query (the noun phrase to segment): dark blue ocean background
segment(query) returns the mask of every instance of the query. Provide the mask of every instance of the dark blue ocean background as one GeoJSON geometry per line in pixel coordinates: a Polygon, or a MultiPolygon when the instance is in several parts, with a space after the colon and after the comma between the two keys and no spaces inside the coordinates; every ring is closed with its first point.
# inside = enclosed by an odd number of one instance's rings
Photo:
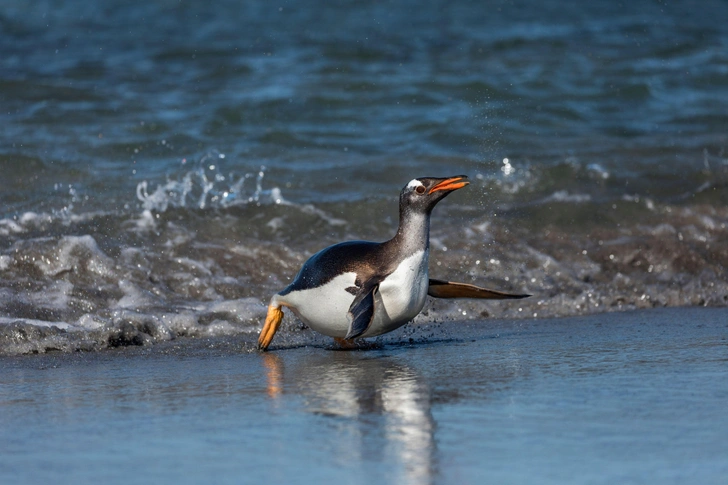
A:
{"type": "Polygon", "coordinates": [[[0,16],[0,352],[13,354],[152,343],[181,336],[224,335],[257,331],[268,298],[292,279],[303,260],[323,246],[346,239],[386,240],[397,227],[397,193],[412,177],[469,174],[473,183],[438,206],[433,218],[431,275],[531,293],[535,297],[518,303],[432,303],[417,322],[457,318],[559,316],[660,306],[693,305],[725,306],[728,301],[728,153],[728,5],[725,1],[682,2],[428,1],[397,2],[77,1],[2,2],[0,16]]]}

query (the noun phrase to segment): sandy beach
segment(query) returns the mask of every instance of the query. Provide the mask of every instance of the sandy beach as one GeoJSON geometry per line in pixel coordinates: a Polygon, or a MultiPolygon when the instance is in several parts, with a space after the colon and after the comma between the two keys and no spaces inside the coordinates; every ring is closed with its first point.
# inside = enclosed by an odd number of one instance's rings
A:
{"type": "Polygon", "coordinates": [[[306,330],[290,332],[266,354],[252,351],[256,335],[207,339],[181,339],[148,347],[135,347],[88,353],[58,353],[0,358],[0,442],[0,483],[261,483],[318,483],[331,480],[343,483],[676,483],[724,484],[728,479],[728,309],[677,308],[554,319],[469,321],[407,327],[382,339],[370,350],[334,351],[328,341],[306,330]]]}

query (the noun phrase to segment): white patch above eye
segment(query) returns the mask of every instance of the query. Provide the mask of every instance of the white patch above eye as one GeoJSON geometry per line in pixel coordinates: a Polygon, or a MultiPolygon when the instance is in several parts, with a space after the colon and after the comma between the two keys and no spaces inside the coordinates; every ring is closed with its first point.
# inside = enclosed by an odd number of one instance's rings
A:
{"type": "Polygon", "coordinates": [[[414,189],[419,186],[425,186],[417,179],[413,179],[408,183],[407,188],[412,189],[414,189]]]}

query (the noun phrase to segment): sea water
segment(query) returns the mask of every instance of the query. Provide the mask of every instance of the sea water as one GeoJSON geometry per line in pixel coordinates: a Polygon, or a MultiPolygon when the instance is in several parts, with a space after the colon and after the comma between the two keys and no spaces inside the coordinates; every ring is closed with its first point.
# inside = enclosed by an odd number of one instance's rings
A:
{"type": "Polygon", "coordinates": [[[0,354],[101,349],[126,345],[149,345],[182,337],[228,336],[257,332],[269,297],[287,285],[308,256],[330,244],[349,239],[386,240],[397,230],[397,193],[414,177],[468,174],[472,184],[439,204],[432,216],[430,275],[535,296],[518,302],[434,302],[415,323],[489,317],[534,318],[679,305],[725,306],[728,300],[728,190],[728,131],[728,7],[725,2],[621,4],[604,0],[569,6],[554,1],[494,2],[447,1],[357,2],[241,2],[111,1],[96,2],[61,1],[5,2],[0,7],[0,319],[0,354]]]}

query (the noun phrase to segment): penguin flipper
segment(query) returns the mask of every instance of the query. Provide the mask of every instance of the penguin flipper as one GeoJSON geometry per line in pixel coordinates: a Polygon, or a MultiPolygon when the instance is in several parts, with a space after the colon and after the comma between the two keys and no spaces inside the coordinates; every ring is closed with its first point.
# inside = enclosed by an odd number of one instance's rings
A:
{"type": "Polygon", "coordinates": [[[532,296],[528,294],[513,294],[479,287],[474,285],[434,279],[429,279],[428,295],[437,298],[465,298],[488,299],[518,299],[532,296]]]}
{"type": "Polygon", "coordinates": [[[380,286],[376,282],[375,284],[363,285],[356,295],[349,309],[347,316],[350,321],[349,329],[344,339],[353,339],[363,334],[369,327],[373,319],[375,311],[375,300],[374,295],[380,286]]]}

